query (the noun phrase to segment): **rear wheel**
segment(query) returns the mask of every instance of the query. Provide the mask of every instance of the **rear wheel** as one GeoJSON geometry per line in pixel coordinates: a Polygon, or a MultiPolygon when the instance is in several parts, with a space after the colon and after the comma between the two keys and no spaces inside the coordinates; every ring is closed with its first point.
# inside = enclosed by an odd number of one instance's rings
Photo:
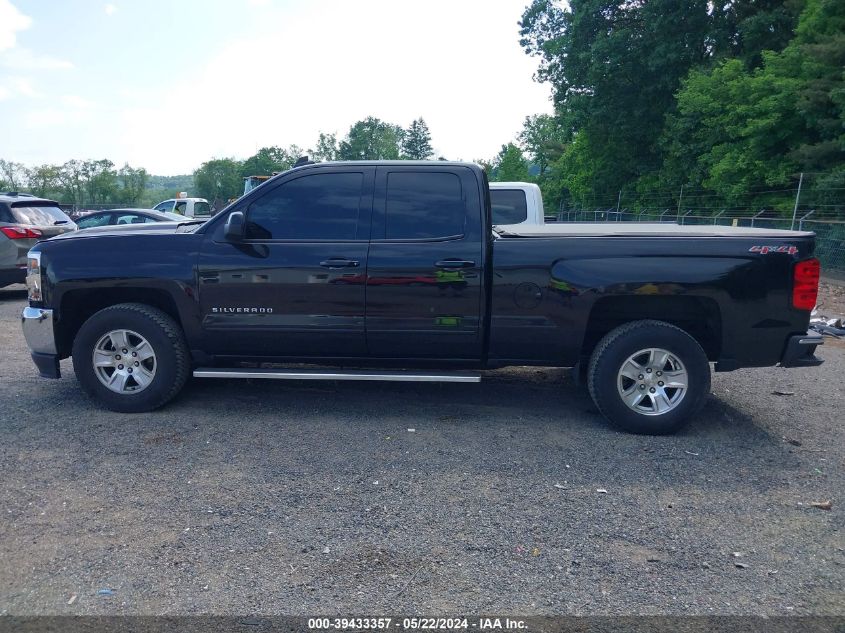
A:
{"type": "Polygon", "coordinates": [[[629,432],[647,434],[665,434],[677,431],[699,410],[710,390],[710,367],[705,353],[696,340],[679,328],[661,321],[644,320],[629,323],[612,330],[599,343],[591,356],[588,374],[589,391],[598,409],[614,425],[629,432]]]}
{"type": "Polygon", "coordinates": [[[158,309],[144,304],[127,303],[108,307],[96,313],[85,322],[77,334],[72,351],[74,370],[83,389],[112,410],[122,412],[143,412],[158,408],[173,398],[183,386],[189,374],[189,353],[180,327],[170,316],[158,309]]]}

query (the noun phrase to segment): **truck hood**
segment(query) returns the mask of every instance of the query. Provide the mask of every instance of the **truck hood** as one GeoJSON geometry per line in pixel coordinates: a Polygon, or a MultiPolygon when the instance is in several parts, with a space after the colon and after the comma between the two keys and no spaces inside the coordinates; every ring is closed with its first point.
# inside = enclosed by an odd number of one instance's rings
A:
{"type": "Polygon", "coordinates": [[[598,222],[596,223],[553,223],[540,226],[525,226],[513,225],[492,227],[500,236],[505,238],[518,237],[532,238],[585,236],[592,237],[702,237],[740,238],[745,237],[800,238],[813,237],[813,232],[760,228],[704,225],[680,225],[669,223],[642,223],[598,222]]]}
{"type": "Polygon", "coordinates": [[[64,234],[56,237],[51,241],[66,239],[78,239],[91,238],[105,236],[119,236],[124,237],[130,235],[147,235],[151,233],[161,234],[164,233],[176,233],[179,227],[185,224],[177,222],[158,222],[154,223],[114,226],[94,227],[64,234]]]}

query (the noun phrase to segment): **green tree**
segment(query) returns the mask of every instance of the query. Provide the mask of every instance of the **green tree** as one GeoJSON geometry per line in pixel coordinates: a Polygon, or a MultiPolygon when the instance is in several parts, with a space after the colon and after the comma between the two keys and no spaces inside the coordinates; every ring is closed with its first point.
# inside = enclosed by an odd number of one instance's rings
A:
{"type": "Polygon", "coordinates": [[[34,194],[40,197],[59,197],[60,187],[60,167],[55,165],[43,164],[29,170],[28,186],[30,191],[34,194]]]}
{"type": "Polygon", "coordinates": [[[83,163],[75,158],[64,163],[59,169],[59,173],[58,177],[63,196],[63,199],[78,206],[83,206],[85,203],[85,197],[86,191],[84,185],[84,180],[82,172],[83,163]]]}
{"type": "Polygon", "coordinates": [[[194,182],[200,196],[212,201],[217,200],[226,200],[240,196],[243,191],[242,169],[243,163],[232,158],[225,158],[221,159],[214,159],[204,162],[194,173],[194,182]]]}
{"type": "Polygon", "coordinates": [[[529,181],[528,165],[519,147],[513,143],[509,143],[504,145],[494,161],[493,174],[493,180],[502,182],[521,181],[529,181]]]}
{"type": "Polygon", "coordinates": [[[87,160],[80,165],[80,176],[88,204],[101,204],[113,200],[117,187],[117,173],[114,168],[114,164],[107,159],[87,160]]]}
{"type": "Polygon", "coordinates": [[[333,161],[338,160],[339,152],[337,137],[335,133],[326,133],[320,132],[317,143],[316,148],[310,152],[313,160],[318,161],[333,161]]]}
{"type": "Polygon", "coordinates": [[[244,161],[241,168],[241,176],[245,177],[256,175],[270,175],[274,172],[279,172],[288,169],[296,160],[300,154],[294,156],[291,151],[302,151],[294,146],[286,150],[278,146],[262,147],[255,154],[244,161]]]}
{"type": "Polygon", "coordinates": [[[385,160],[398,159],[400,155],[400,148],[404,132],[401,127],[388,123],[374,117],[369,117],[352,125],[347,135],[340,143],[338,155],[341,160],[385,160]]]}
{"type": "Polygon", "coordinates": [[[120,184],[119,194],[120,202],[132,206],[138,205],[146,187],[149,175],[144,168],[133,168],[125,164],[117,173],[118,180],[120,184]]]}
{"type": "Polygon", "coordinates": [[[425,160],[431,158],[434,153],[431,144],[431,136],[427,125],[422,117],[412,122],[405,132],[402,142],[402,157],[407,159],[416,160],[425,160]]]}
{"type": "Polygon", "coordinates": [[[603,187],[617,189],[658,168],[661,162],[659,140],[666,114],[674,107],[674,94],[690,68],[707,59],[710,19],[707,0],[635,0],[631,2],[610,2],[606,0],[572,0],[566,7],[549,0],[535,0],[524,13],[521,23],[521,42],[527,53],[537,56],[541,62],[536,78],[552,84],[555,104],[562,131],[559,141],[567,145],[570,165],[588,170],[592,173],[570,173],[564,179],[574,191],[587,182],[598,181],[603,187]],[[572,143],[576,134],[579,142],[572,143]]]}
{"type": "MultiPolygon", "coordinates": [[[[687,78],[677,96],[677,112],[668,118],[663,138],[665,161],[659,177],[667,185],[689,184],[706,187],[728,201],[757,187],[788,184],[798,171],[837,171],[845,168],[845,80],[842,70],[845,65],[845,5],[835,0],[808,0],[806,9],[801,15],[794,39],[781,53],[763,52],[761,68],[751,68],[741,59],[730,59],[709,70],[695,70],[687,78]]],[[[790,201],[783,199],[781,206],[788,208],[790,201]]]]}
{"type": "Polygon", "coordinates": [[[25,187],[27,180],[27,171],[25,165],[16,162],[0,159],[0,190],[7,190],[18,191],[25,187]]]}
{"type": "Polygon", "coordinates": [[[564,140],[565,136],[555,116],[547,114],[537,114],[525,117],[522,130],[518,136],[518,140],[532,161],[537,165],[541,179],[545,175],[549,165],[561,156],[565,148],[564,140]]]}

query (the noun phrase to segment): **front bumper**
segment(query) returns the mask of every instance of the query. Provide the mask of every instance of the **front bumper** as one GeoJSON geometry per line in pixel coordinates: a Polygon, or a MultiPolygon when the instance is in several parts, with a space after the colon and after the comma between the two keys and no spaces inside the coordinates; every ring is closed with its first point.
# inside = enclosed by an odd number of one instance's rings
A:
{"type": "Polygon", "coordinates": [[[32,358],[38,369],[41,376],[49,378],[60,378],[59,360],[54,335],[53,310],[27,307],[23,311],[21,317],[23,333],[31,352],[32,358]]]}
{"type": "Polygon", "coordinates": [[[794,335],[789,337],[783,354],[780,362],[780,366],[785,367],[800,367],[817,366],[823,363],[823,360],[815,356],[815,351],[818,346],[823,344],[823,336],[816,332],[809,332],[802,335],[794,335]]]}

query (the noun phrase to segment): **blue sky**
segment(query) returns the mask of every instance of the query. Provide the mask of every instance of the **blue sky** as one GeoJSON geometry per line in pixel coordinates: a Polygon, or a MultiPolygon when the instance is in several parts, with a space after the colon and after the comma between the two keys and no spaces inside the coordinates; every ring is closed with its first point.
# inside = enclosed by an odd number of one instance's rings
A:
{"type": "Polygon", "coordinates": [[[44,0],[0,0],[0,157],[30,165],[103,157],[144,167],[156,174],[188,173],[210,157],[245,158],[264,145],[314,145],[319,131],[345,133],[353,122],[370,114],[404,126],[423,115],[431,130],[436,151],[452,159],[489,158],[518,133],[525,115],[551,111],[549,87],[531,81],[537,64],[519,48],[517,23],[528,0],[308,0],[144,1],[44,0]]]}

